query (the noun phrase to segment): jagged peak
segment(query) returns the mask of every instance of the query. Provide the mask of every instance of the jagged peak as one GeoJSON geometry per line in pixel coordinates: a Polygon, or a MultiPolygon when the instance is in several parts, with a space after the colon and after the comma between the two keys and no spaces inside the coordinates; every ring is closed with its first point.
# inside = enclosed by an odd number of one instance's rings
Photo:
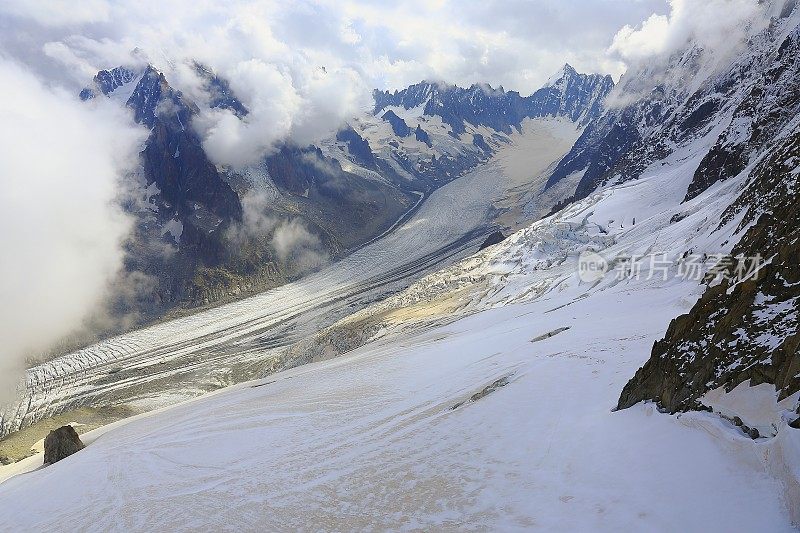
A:
{"type": "Polygon", "coordinates": [[[549,87],[553,86],[557,84],[567,76],[573,73],[578,74],[573,67],[567,63],[566,63],[548,79],[542,87],[549,87]]]}
{"type": "Polygon", "coordinates": [[[613,79],[609,74],[589,73],[580,73],[568,63],[566,63],[548,79],[543,86],[543,88],[558,86],[562,82],[569,82],[576,79],[582,79],[586,78],[593,79],[601,79],[607,82],[610,81],[613,83],[613,79]]]}

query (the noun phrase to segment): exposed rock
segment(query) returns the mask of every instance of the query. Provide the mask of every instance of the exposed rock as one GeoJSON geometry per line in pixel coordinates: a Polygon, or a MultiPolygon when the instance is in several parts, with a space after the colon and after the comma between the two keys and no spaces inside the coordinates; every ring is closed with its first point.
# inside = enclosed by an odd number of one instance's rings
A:
{"type": "Polygon", "coordinates": [[[695,45],[678,51],[663,65],[656,65],[631,70],[622,77],[611,98],[627,93],[636,96],[633,100],[620,99],[626,105],[608,105],[603,113],[589,123],[580,138],[555,168],[547,186],[574,174],[581,177],[574,196],[582,200],[599,186],[638,178],[649,165],[667,156],[677,147],[710,134],[720,124],[729,123],[701,162],[687,191],[686,200],[693,198],[715,183],[738,175],[753,159],[749,156],[771,143],[777,133],[800,113],[800,93],[795,89],[800,67],[795,59],[800,48],[800,29],[794,28],[786,34],[785,27],[775,22],[748,41],[748,52],[735,59],[727,69],[721,69],[698,86],[688,83],[702,68],[702,50],[695,45]],[[653,77],[663,82],[652,88],[653,77]]]}
{"type": "Polygon", "coordinates": [[[360,135],[349,125],[337,132],[336,141],[343,142],[347,145],[349,151],[355,162],[369,168],[377,168],[377,163],[375,157],[367,140],[360,135]]]}
{"type": "Polygon", "coordinates": [[[510,383],[508,376],[504,376],[485,387],[480,391],[472,395],[469,400],[470,402],[474,402],[479,400],[498,389],[503,387],[510,383]]]}
{"type": "Polygon", "coordinates": [[[235,115],[240,118],[247,116],[250,112],[235,95],[230,87],[229,82],[225,79],[218,76],[210,69],[199,63],[194,63],[195,71],[203,81],[203,88],[209,97],[209,107],[229,110],[235,115]]]}
{"type": "MultiPolygon", "coordinates": [[[[706,391],[722,387],[728,392],[745,381],[753,386],[765,383],[774,385],[780,401],[800,391],[800,227],[800,175],[797,170],[800,159],[800,132],[792,123],[800,109],[800,100],[797,53],[800,48],[800,27],[791,28],[787,35],[779,24],[773,24],[750,43],[753,53],[743,55],[728,72],[711,81],[710,88],[718,93],[729,94],[735,102],[729,127],[724,131],[697,170],[686,198],[692,198],[716,182],[733,177],[750,162],[757,162],[742,193],[722,215],[720,226],[739,219],[737,231],[745,234],[730,254],[737,258],[725,268],[729,274],[748,271],[747,258],[761,257],[764,262],[758,272],[744,280],[728,279],[708,288],[689,313],[672,320],[664,339],[655,343],[650,358],[623,389],[617,408],[625,408],[644,400],[654,400],[664,409],[673,412],[697,409],[706,391]]],[[[796,2],[786,3],[788,11],[797,10],[796,2]]],[[[752,436],[751,429],[741,425],[752,436]]]]}
{"type": "Polygon", "coordinates": [[[470,398],[454,405],[450,410],[455,410],[467,403],[475,402],[494,392],[500,388],[504,387],[510,383],[510,376],[505,376],[496,380],[479,391],[470,396],[470,398]]]}
{"type": "Polygon", "coordinates": [[[479,134],[475,133],[473,136],[473,145],[477,147],[487,153],[492,151],[491,147],[487,144],[483,136],[479,134]]]}
{"type": "Polygon", "coordinates": [[[395,135],[402,137],[406,137],[411,134],[411,130],[405,121],[400,117],[393,112],[394,111],[389,110],[381,117],[390,124],[395,135]]]}
{"type": "Polygon", "coordinates": [[[568,326],[564,327],[561,327],[538,336],[530,340],[530,342],[533,343],[539,342],[553,337],[563,332],[567,331],[572,328],[568,326]]]}
{"type": "Polygon", "coordinates": [[[795,59],[800,51],[800,28],[795,28],[782,42],[772,63],[764,71],[764,83],[759,83],[751,87],[734,112],[732,121],[700,164],[687,191],[686,200],[693,198],[715,183],[735,176],[745,169],[750,160],[749,155],[772,141],[775,134],[797,116],[800,111],[800,94],[797,90],[797,80],[800,75],[800,64],[795,59]]]}
{"type": "Polygon", "coordinates": [[[505,240],[506,236],[500,231],[495,231],[486,238],[479,248],[479,251],[484,250],[484,249],[499,243],[505,240]]]}
{"type": "Polygon", "coordinates": [[[44,464],[49,465],[53,464],[83,449],[85,446],[76,431],[72,426],[67,425],[50,432],[44,442],[44,464]]]}
{"type": "Polygon", "coordinates": [[[733,419],[733,423],[738,427],[739,427],[743,426],[743,422],[741,418],[737,416],[736,415],[733,419]]]}
{"type": "Polygon", "coordinates": [[[505,91],[502,87],[494,88],[487,84],[474,84],[468,88],[427,81],[422,82],[392,93],[380,91],[374,92],[376,114],[388,106],[401,106],[408,109],[424,106],[423,113],[428,116],[439,115],[452,129],[453,136],[458,136],[466,132],[466,123],[478,126],[486,126],[509,135],[515,128],[519,129],[524,118],[553,117],[564,116],[577,123],[584,124],[600,115],[604,99],[614,86],[611,76],[595,74],[579,74],[570,65],[565,65],[546,85],[526,98],[515,91],[505,91]]]}
{"type": "Polygon", "coordinates": [[[432,143],[428,134],[428,133],[423,130],[419,124],[415,130],[415,136],[416,140],[424,143],[430,148],[432,147],[432,143]]]}
{"type": "Polygon", "coordinates": [[[653,400],[670,412],[684,411],[697,408],[700,399],[707,391],[720,387],[728,391],[748,380],[752,386],[764,383],[774,384],[779,401],[800,391],[800,291],[800,224],[800,200],[796,162],[800,156],[800,132],[796,132],[775,148],[770,157],[764,159],[753,173],[753,179],[723,219],[732,219],[738,212],[745,211],[739,228],[749,228],[731,254],[742,258],[729,266],[730,271],[743,267],[747,257],[759,256],[768,260],[755,276],[739,283],[726,279],[707,290],[690,312],[672,321],[664,339],[655,343],[651,357],[623,389],[617,408],[626,408],[644,400],[653,400]]]}

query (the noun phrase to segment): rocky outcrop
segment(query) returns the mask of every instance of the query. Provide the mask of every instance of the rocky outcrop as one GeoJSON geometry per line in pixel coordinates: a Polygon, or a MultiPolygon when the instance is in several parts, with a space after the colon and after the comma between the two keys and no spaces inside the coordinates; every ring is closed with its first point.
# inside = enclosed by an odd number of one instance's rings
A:
{"type": "Polygon", "coordinates": [[[600,116],[603,110],[604,97],[614,88],[613,79],[609,76],[579,74],[570,64],[565,64],[559,72],[555,74],[547,84],[525,99],[524,108],[525,115],[529,117],[565,116],[574,122],[583,125],[600,116]]]}
{"type": "Polygon", "coordinates": [[[300,147],[285,144],[278,152],[265,158],[264,165],[271,178],[276,185],[291,195],[291,200],[303,211],[307,222],[328,236],[334,252],[352,247],[386,229],[413,203],[414,196],[400,189],[375,180],[367,180],[344,170],[338,160],[325,156],[319,148],[314,146],[300,147]]]}
{"type": "Polygon", "coordinates": [[[247,107],[238,99],[232,90],[228,81],[214,73],[212,70],[199,63],[193,65],[198,76],[203,82],[203,88],[208,96],[209,100],[208,104],[210,108],[214,108],[225,109],[230,111],[239,118],[243,118],[249,114],[247,107]]]}
{"type": "MultiPolygon", "coordinates": [[[[622,111],[642,118],[645,106],[659,105],[663,123],[650,128],[641,120],[635,124],[640,137],[594,185],[613,179],[619,181],[637,175],[637,165],[648,164],[674,149],[703,138],[696,146],[709,146],[688,186],[685,201],[691,200],[718,182],[741,175],[747,183],[735,201],[721,214],[719,228],[733,223],[738,241],[713,280],[709,276],[705,292],[689,313],[673,319],[663,339],[655,343],[650,357],[623,389],[617,407],[623,409],[645,400],[655,401],[663,410],[674,412],[709,408],[702,402],[706,393],[720,388],[728,392],[742,384],[772,384],[780,401],[800,391],[800,202],[799,193],[800,141],[797,118],[800,107],[800,65],[796,60],[800,45],[797,2],[787,1],[779,17],[772,18],[767,27],[748,40],[746,50],[717,73],[698,84],[692,95],[682,95],[677,84],[657,97],[633,104],[622,111]]],[[[695,76],[697,51],[692,48],[681,53],[682,72],[695,76]]],[[[749,426],[745,433],[758,436],[749,426]]]]}
{"type": "Polygon", "coordinates": [[[491,153],[492,151],[491,147],[486,143],[486,141],[482,135],[477,133],[473,135],[473,139],[472,144],[481,150],[486,153],[491,153]]]}
{"type": "Polygon", "coordinates": [[[729,220],[737,212],[745,211],[741,229],[754,222],[734,249],[732,256],[740,258],[729,263],[727,277],[719,284],[709,288],[689,313],[672,320],[664,339],[655,343],[650,359],[624,387],[617,408],[624,409],[644,400],[652,400],[670,412],[702,408],[700,398],[710,390],[722,387],[728,392],[746,380],[752,385],[767,383],[774,385],[780,401],[800,391],[800,242],[800,200],[797,168],[800,163],[800,132],[795,132],[757,167],[752,183],[723,218],[729,220]],[[748,274],[754,265],[753,258],[759,256],[764,258],[763,267],[738,282],[739,274],[748,274]]]}
{"type": "Polygon", "coordinates": [[[418,125],[414,132],[416,140],[424,143],[430,148],[432,147],[432,143],[428,134],[428,133],[423,130],[420,125],[418,125]]]}
{"type": "MultiPolygon", "coordinates": [[[[800,26],[791,31],[782,42],[776,53],[764,59],[767,64],[763,69],[762,78],[750,86],[733,113],[732,121],[700,164],[687,191],[686,200],[692,199],[716,183],[737,175],[745,169],[750,162],[750,155],[758,152],[771,142],[775,135],[800,113],[800,93],[797,86],[797,80],[800,76],[800,64],[796,59],[800,51],[800,26]]],[[[739,69],[732,72],[729,92],[733,92],[737,84],[745,81],[746,70],[739,69]]]]}
{"type": "Polygon", "coordinates": [[[357,133],[350,124],[337,132],[336,137],[337,141],[345,143],[349,151],[355,162],[367,168],[374,169],[379,168],[376,159],[367,140],[357,133]]]}
{"type": "Polygon", "coordinates": [[[93,87],[84,88],[78,96],[85,101],[95,97],[98,93],[107,96],[118,88],[132,82],[137,78],[138,74],[136,69],[121,66],[108,70],[102,70],[97,73],[93,80],[93,87]]]}
{"type": "Polygon", "coordinates": [[[495,231],[488,236],[484,241],[479,248],[479,251],[483,250],[489,247],[499,243],[505,240],[506,236],[500,231],[495,231]]]}
{"type": "Polygon", "coordinates": [[[182,254],[192,263],[215,265],[224,261],[226,256],[224,233],[228,226],[242,220],[242,207],[238,197],[206,155],[200,139],[190,126],[192,119],[198,112],[197,106],[168,84],[163,74],[148,66],[126,104],[134,110],[135,121],[150,127],[151,131],[142,154],[142,166],[148,183],[154,183],[160,191],[160,212],[163,219],[176,217],[182,223],[183,231],[179,246],[182,254]]]}
{"type": "Polygon", "coordinates": [[[44,442],[44,465],[51,465],[68,457],[82,450],[85,446],[76,431],[72,426],[67,425],[50,432],[44,442]]]}
{"type": "Polygon", "coordinates": [[[395,135],[399,137],[406,137],[411,134],[411,130],[404,120],[393,111],[390,110],[383,114],[382,118],[390,124],[395,135]]]}

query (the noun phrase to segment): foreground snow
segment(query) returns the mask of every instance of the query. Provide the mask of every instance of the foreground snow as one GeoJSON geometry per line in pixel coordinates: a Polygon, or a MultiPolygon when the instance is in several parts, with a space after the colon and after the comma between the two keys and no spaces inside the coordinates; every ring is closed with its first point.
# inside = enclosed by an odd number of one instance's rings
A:
{"type": "Polygon", "coordinates": [[[591,304],[553,308],[553,301],[542,301],[492,310],[404,339],[383,340],[338,359],[302,367],[130,422],[102,435],[84,451],[56,465],[14,478],[0,485],[0,530],[27,530],[67,523],[79,530],[282,529],[446,528],[507,529],[537,526],[547,529],[773,531],[790,530],[778,481],[767,476],[756,457],[769,447],[726,431],[712,415],[662,416],[646,405],[622,412],[610,412],[623,385],[647,354],[654,339],[662,335],[669,318],[685,307],[684,294],[670,286],[633,296],[620,287],[592,297],[591,304]],[[505,376],[509,383],[473,402],[469,397],[505,376]],[[571,329],[534,343],[530,340],[567,326],[571,329]],[[646,300],[650,306],[646,315],[632,300],[646,300]]]}

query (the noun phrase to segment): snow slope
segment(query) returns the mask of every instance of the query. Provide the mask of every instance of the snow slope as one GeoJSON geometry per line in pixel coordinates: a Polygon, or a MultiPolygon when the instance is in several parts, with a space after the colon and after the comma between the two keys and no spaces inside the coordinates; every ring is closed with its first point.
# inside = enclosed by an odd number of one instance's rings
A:
{"type": "Polygon", "coordinates": [[[18,404],[0,414],[0,434],[49,416],[81,406],[128,404],[139,411],[153,409],[257,376],[278,348],[290,344],[385,296],[403,288],[416,278],[470,254],[493,228],[496,211],[494,204],[525,182],[541,187],[545,181],[536,178],[568,150],[578,133],[574,125],[562,119],[539,119],[526,123],[525,133],[512,136],[512,143],[502,148],[498,162],[490,162],[433,192],[411,218],[384,237],[319,272],[282,287],[228,305],[119,336],[29,370],[26,394],[18,404]],[[537,156],[529,161],[527,172],[504,170],[504,160],[530,156],[531,151],[537,156]]]}
{"type": "MultiPolygon", "coordinates": [[[[729,250],[737,220],[718,230],[719,213],[734,199],[742,182],[731,179],[684,204],[679,203],[705,147],[694,145],[649,168],[640,180],[601,190],[554,216],[534,224],[496,246],[418,281],[406,290],[329,327],[314,339],[324,349],[308,357],[347,354],[288,370],[101,431],[87,449],[55,465],[14,477],[0,484],[0,530],[45,528],[64,523],[86,530],[348,530],[352,529],[447,530],[510,530],[535,528],[564,531],[790,531],[798,517],[799,433],[783,424],[774,437],[751,440],[725,419],[713,413],[659,414],[651,403],[613,413],[621,388],[649,355],[653,342],[662,337],[671,318],[688,310],[704,288],[698,282],[676,276],[675,266],[666,279],[644,269],[640,277],[618,279],[613,270],[594,283],[581,282],[576,272],[578,254],[592,249],[614,263],[619,256],[660,252],[679,256],[689,249],[710,254],[729,250]],[[353,336],[353,345],[333,343],[334,333],[353,336]]],[[[17,472],[37,466],[37,457],[0,472],[17,472]]]]}
{"type": "Polygon", "coordinates": [[[718,421],[695,414],[677,418],[658,415],[650,405],[612,414],[620,388],[646,356],[652,341],[662,335],[669,318],[685,305],[682,292],[670,286],[631,296],[621,287],[593,297],[590,304],[553,308],[555,301],[542,301],[483,312],[445,327],[370,345],[341,358],[305,366],[131,422],[101,436],[84,451],[54,466],[11,479],[0,486],[0,530],[30,530],[68,523],[78,530],[146,530],[439,529],[506,530],[539,527],[548,530],[790,531],[778,484],[760,469],[759,457],[769,447],[725,432],[718,421]],[[468,398],[503,377],[509,383],[475,402],[468,398]],[[543,341],[531,342],[542,334],[567,326],[572,328],[543,341]],[[645,302],[652,312],[641,314],[645,302]]]}

